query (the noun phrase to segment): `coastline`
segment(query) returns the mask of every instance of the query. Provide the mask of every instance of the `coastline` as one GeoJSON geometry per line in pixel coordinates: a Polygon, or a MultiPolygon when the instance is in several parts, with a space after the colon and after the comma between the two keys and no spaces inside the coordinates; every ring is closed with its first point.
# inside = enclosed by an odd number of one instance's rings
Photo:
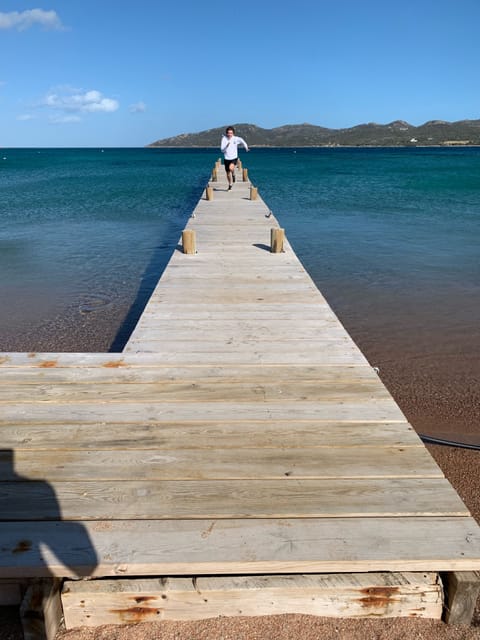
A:
{"type": "MultiPolygon", "coordinates": [[[[446,143],[442,144],[437,144],[423,145],[417,144],[395,145],[370,145],[366,144],[350,145],[334,144],[312,145],[271,145],[253,144],[249,145],[249,149],[268,149],[272,150],[279,149],[370,149],[401,149],[405,150],[410,149],[427,149],[432,148],[436,149],[469,148],[480,148],[480,144],[460,143],[446,143]]],[[[218,145],[190,145],[186,146],[174,145],[163,145],[149,144],[142,147],[146,149],[185,150],[218,150],[218,145]]]]}

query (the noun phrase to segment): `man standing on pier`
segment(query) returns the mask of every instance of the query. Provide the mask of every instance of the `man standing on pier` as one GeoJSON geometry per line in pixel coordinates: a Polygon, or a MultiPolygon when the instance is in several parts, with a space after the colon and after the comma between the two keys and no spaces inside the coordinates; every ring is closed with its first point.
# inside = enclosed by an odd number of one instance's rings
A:
{"type": "Polygon", "coordinates": [[[221,150],[224,155],[224,164],[227,176],[228,184],[228,190],[232,189],[233,182],[235,182],[235,170],[238,160],[238,146],[239,144],[243,145],[247,152],[249,150],[246,142],[240,137],[235,135],[235,130],[233,126],[226,127],[225,133],[222,137],[221,144],[221,150]]]}

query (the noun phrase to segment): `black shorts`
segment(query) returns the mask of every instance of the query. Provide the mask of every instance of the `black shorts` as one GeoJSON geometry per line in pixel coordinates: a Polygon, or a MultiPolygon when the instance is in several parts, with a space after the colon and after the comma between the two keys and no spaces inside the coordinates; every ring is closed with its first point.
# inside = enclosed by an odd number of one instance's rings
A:
{"type": "Polygon", "coordinates": [[[226,172],[230,171],[229,170],[229,166],[233,163],[235,166],[237,165],[238,157],[237,158],[231,159],[224,159],[224,164],[226,172]]]}

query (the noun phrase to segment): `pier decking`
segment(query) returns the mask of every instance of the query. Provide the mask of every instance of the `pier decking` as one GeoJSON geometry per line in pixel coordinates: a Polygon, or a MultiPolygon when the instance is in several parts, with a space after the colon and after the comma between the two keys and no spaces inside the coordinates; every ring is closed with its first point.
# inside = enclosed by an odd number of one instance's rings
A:
{"type": "Polygon", "coordinates": [[[187,226],[196,232],[196,255],[175,251],[123,353],[119,354],[0,354],[0,437],[0,575],[3,579],[153,576],[189,576],[398,572],[468,572],[480,569],[480,529],[361,352],[354,344],[286,241],[284,253],[270,253],[270,229],[279,225],[261,198],[250,200],[250,183],[241,181],[241,174],[229,193],[221,171],[210,201],[202,196],[187,226]]]}

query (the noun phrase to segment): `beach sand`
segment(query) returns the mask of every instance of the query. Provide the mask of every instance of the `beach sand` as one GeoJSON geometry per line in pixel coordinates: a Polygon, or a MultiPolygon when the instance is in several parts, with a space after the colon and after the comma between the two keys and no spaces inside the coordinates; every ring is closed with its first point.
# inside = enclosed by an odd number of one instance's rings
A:
{"type": "MultiPolygon", "coordinates": [[[[353,619],[321,618],[300,615],[268,616],[257,618],[223,618],[192,622],[168,622],[123,626],[109,626],[92,629],[81,629],[59,632],[56,640],[299,640],[414,640],[480,640],[480,598],[472,624],[455,626],[436,621],[400,618],[357,620],[353,619]]],[[[371,363],[380,364],[380,376],[417,432],[480,442],[479,358],[475,357],[475,349],[460,349],[443,357],[436,354],[425,358],[415,366],[414,362],[405,358],[404,353],[389,351],[377,341],[362,345],[362,340],[356,340],[371,363]]],[[[476,519],[480,524],[480,452],[448,446],[427,445],[428,449],[476,519]]],[[[110,324],[98,322],[93,315],[84,317],[74,328],[67,320],[62,330],[54,335],[44,332],[38,351],[82,351],[87,343],[89,351],[107,350],[119,320],[110,318],[110,324]]],[[[20,640],[22,636],[15,610],[0,609],[0,640],[20,640]]],[[[17,340],[11,350],[27,350],[17,340]]]]}

